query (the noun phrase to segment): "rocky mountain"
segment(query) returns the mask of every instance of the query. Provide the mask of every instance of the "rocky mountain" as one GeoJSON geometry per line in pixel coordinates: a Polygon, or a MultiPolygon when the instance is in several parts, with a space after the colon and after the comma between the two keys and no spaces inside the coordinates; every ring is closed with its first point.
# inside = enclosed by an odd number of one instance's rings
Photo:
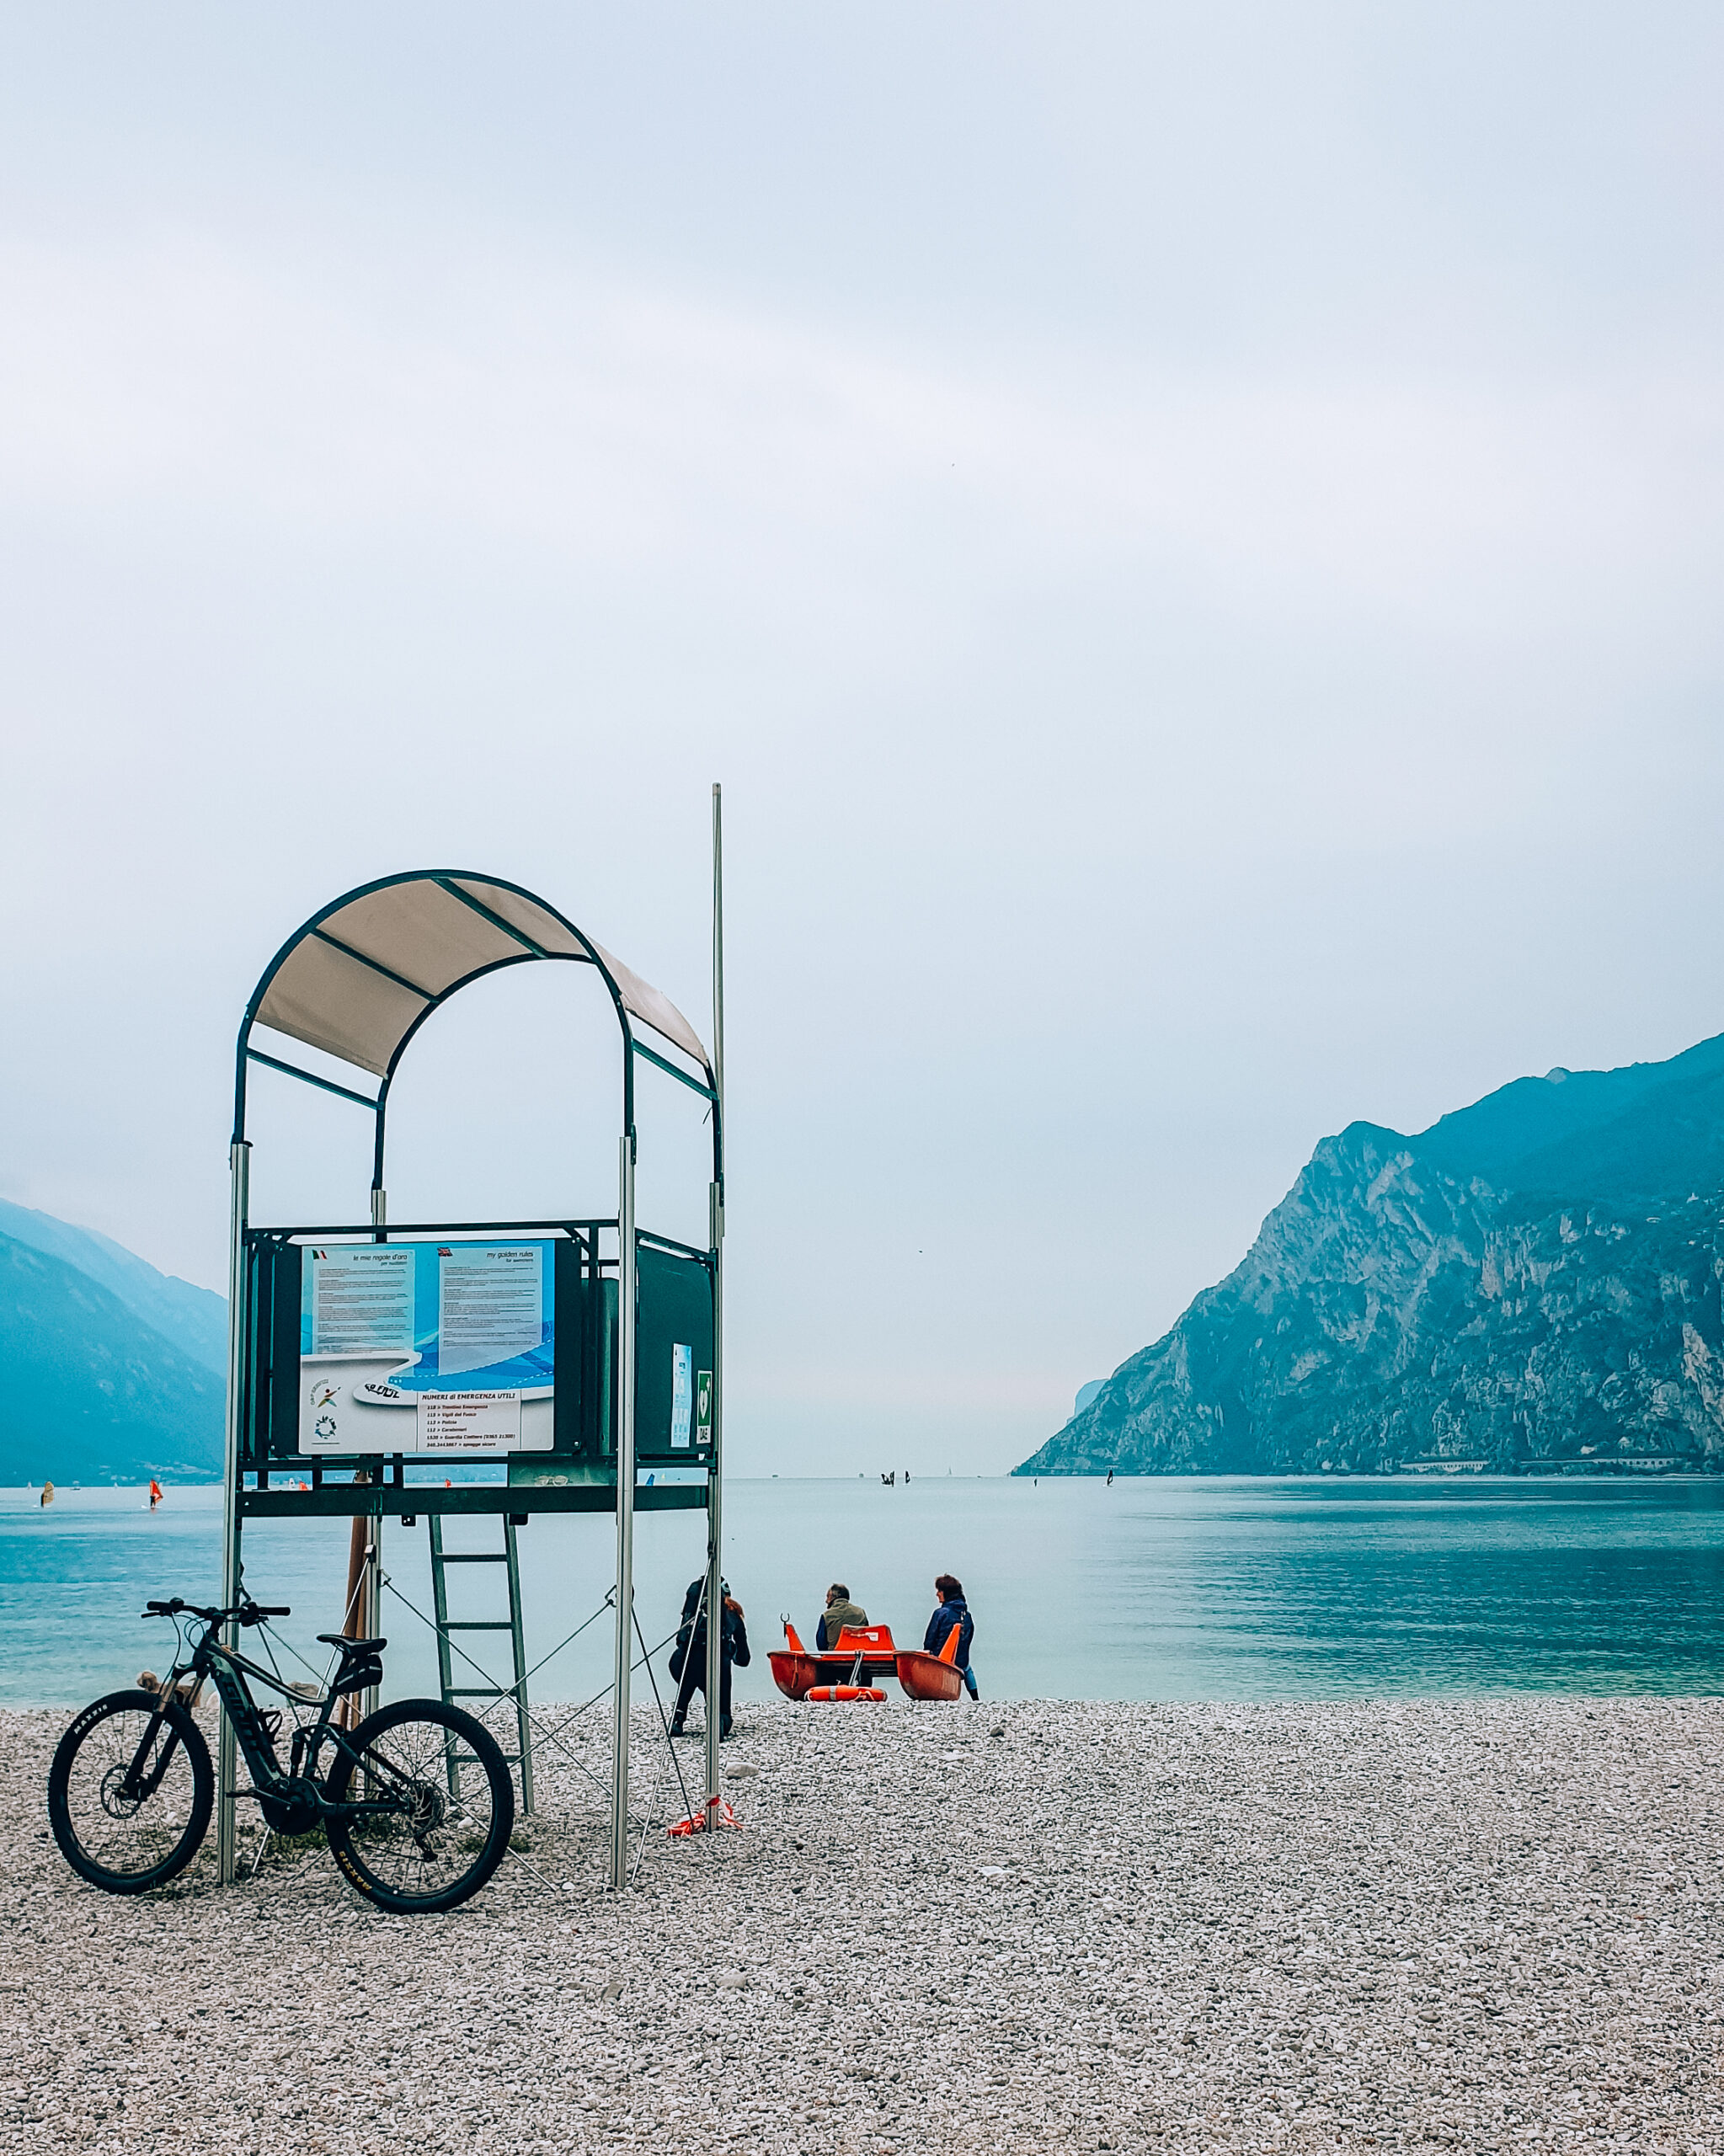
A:
{"type": "Polygon", "coordinates": [[[1653,1463],[1724,1468],[1724,1035],[1661,1064],[1521,1079],[1412,1137],[1362,1122],[1323,1141],[1234,1273],[1197,1298],[1166,1336],[1129,1359],[1018,1473],[1380,1471],[1417,1461],[1481,1462],[1492,1470],[1653,1463]]]}
{"type": "MultiPolygon", "coordinates": [[[[179,1342],[143,1320],[126,1299],[67,1259],[11,1235],[0,1235],[0,1484],[138,1480],[151,1474],[181,1480],[206,1479],[222,1471],[224,1377],[179,1342]]],[[[153,1273],[155,1281],[195,1296],[207,1293],[153,1273]]],[[[116,1246],[106,1246],[146,1275],[154,1271],[116,1246]]],[[[130,1283],[141,1299],[152,1294],[147,1281],[130,1283]]],[[[175,1299],[168,1294],[170,1322],[175,1299]]]]}

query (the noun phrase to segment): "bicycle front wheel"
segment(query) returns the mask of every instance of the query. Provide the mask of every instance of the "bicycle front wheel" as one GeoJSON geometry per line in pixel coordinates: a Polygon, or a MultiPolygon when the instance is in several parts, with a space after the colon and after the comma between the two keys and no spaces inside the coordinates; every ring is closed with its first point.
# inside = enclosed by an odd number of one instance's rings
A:
{"type": "Polygon", "coordinates": [[[515,1821],[514,1790],[508,1764],[494,1739],[472,1716],[437,1700],[397,1701],[367,1718],[344,1739],[324,1786],[328,1801],[353,1807],[327,1819],[328,1842],[338,1865],[352,1886],[382,1908],[403,1913],[433,1913],[451,1908],[475,1893],[492,1876],[504,1854],[515,1821]]]}
{"type": "Polygon", "coordinates": [[[68,1863],[87,1881],[111,1893],[137,1893],[164,1883],[185,1868],[205,1838],[212,1811],[215,1779],[207,1745],[190,1712],[175,1701],[163,1706],[156,1693],[141,1689],[118,1691],[93,1702],[76,1718],[57,1747],[50,1770],[47,1808],[55,1839],[68,1863]]]}

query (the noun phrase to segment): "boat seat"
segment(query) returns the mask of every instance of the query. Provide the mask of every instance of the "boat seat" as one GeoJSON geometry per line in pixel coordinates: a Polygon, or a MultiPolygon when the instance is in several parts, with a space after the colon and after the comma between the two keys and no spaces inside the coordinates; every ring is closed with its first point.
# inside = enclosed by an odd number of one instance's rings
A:
{"type": "Polygon", "coordinates": [[[843,1627],[835,1646],[827,1648],[827,1654],[853,1657],[859,1652],[868,1657],[892,1657],[896,1652],[889,1626],[880,1625],[862,1628],[843,1627]]]}

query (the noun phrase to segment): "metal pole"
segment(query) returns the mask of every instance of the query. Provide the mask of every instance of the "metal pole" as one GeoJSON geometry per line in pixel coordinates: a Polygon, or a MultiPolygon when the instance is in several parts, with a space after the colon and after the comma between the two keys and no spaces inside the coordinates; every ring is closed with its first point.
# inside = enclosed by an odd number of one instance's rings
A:
{"type": "MultiPolygon", "coordinates": [[[[362,1600],[365,1614],[365,1628],[360,1636],[377,1637],[381,1630],[382,1614],[381,1602],[382,1573],[381,1549],[382,1516],[381,1510],[370,1519],[366,1555],[362,1600]]],[[[381,1686],[366,1686],[358,1701],[361,1720],[376,1711],[381,1703],[381,1686]]],[[[380,1463],[376,1479],[380,1484],[387,1479],[387,1467],[380,1463]]]]}
{"type": "Polygon", "coordinates": [[[707,1463],[707,1825],[716,1828],[720,1782],[721,1703],[723,1695],[722,1499],[722,1433],[723,1190],[723,1010],[722,862],[722,788],[716,782],[713,788],[713,1017],[715,1144],[714,1176],[710,1192],[710,1230],[713,1262],[713,1353],[711,1449],[707,1463]]]}
{"type": "MultiPolygon", "coordinates": [[[[241,1573],[240,1517],[242,1409],[248,1336],[246,1283],[244,1275],[244,1235],[248,1209],[249,1142],[237,1139],[230,1147],[231,1209],[227,1367],[223,1492],[222,1606],[232,1607],[239,1600],[241,1573]]],[[[236,1874],[236,1820],[235,1817],[236,1746],[232,1726],[224,1706],[221,1710],[218,1743],[217,1822],[218,1876],[222,1884],[231,1884],[236,1874]]],[[[229,1646],[238,1646],[238,1627],[230,1622],[223,1634],[229,1646]]]]}
{"type": "MultiPolygon", "coordinates": [[[[360,1621],[353,1636],[378,1636],[382,1623],[381,1591],[382,1577],[381,1551],[382,1515],[381,1510],[368,1522],[359,1610],[360,1621]]],[[[387,1193],[379,1180],[371,1187],[371,1199],[374,1242],[387,1241],[387,1193]]],[[[373,1685],[366,1687],[354,1702],[357,1717],[362,1720],[375,1713],[381,1703],[381,1687],[373,1685]]],[[[388,1480],[387,1463],[380,1460],[375,1478],[380,1485],[388,1480]]],[[[378,1111],[378,1171],[381,1175],[382,1118],[378,1111]]]]}
{"type": "Polygon", "coordinates": [[[628,1759],[631,1666],[632,1656],[632,1536],[634,1515],[637,1257],[635,1220],[635,1150],[632,1130],[623,1134],[620,1144],[618,1390],[616,1473],[616,1624],[613,1710],[613,1768],[611,1883],[613,1889],[622,1890],[627,1884],[628,1759]]]}
{"type": "Polygon", "coordinates": [[[504,1550],[510,1601],[510,1618],[522,1813],[531,1816],[534,1807],[531,1748],[532,1732],[526,1689],[527,1674],[520,1595],[516,1526],[511,1516],[504,1515],[504,1550]]]}

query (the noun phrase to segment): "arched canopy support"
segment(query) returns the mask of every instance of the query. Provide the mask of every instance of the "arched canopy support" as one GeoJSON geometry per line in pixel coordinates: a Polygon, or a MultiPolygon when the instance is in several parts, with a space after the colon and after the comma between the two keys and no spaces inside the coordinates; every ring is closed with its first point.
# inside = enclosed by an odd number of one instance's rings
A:
{"type": "Polygon", "coordinates": [[[512,883],[464,871],[429,869],[381,879],[342,895],[306,921],[272,958],[247,1006],[237,1046],[233,1144],[246,1143],[247,1068],[254,1062],[370,1109],[376,1116],[373,1189],[382,1188],[387,1107],[394,1074],[406,1049],[426,1020],[465,986],[504,968],[546,960],[591,965],[602,979],[615,1011],[625,1045],[622,1103],[623,1134],[634,1131],[633,1061],[639,1055],[713,1103],[714,1180],[720,1180],[721,1143],[713,1066],[697,1034],[675,1005],[543,899],[512,883]],[[253,1028],[259,1025],[313,1047],[380,1080],[375,1095],[339,1083],[252,1046],[253,1028]],[[683,1063],[640,1040],[637,1027],[654,1032],[683,1063]]]}

